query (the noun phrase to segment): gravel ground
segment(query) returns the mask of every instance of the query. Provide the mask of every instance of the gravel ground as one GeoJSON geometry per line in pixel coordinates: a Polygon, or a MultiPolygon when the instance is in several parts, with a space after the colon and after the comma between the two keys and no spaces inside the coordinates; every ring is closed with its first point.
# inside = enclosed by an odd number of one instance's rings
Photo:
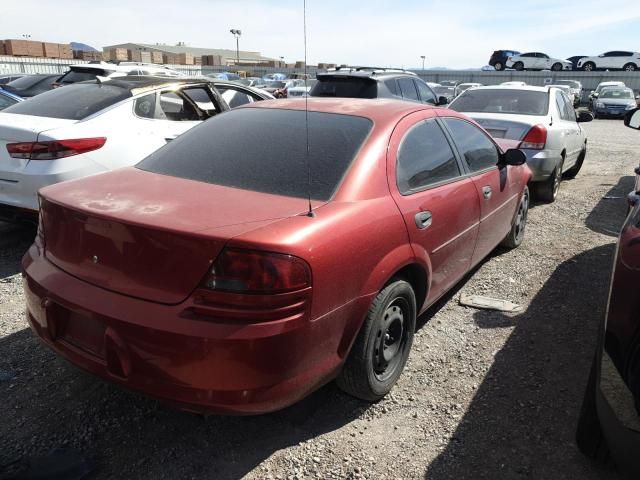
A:
{"type": "Polygon", "coordinates": [[[421,319],[408,366],[391,396],[371,406],[346,396],[330,384],[290,409],[258,417],[203,417],[182,413],[84,374],[42,347],[32,336],[24,320],[19,261],[34,232],[0,224],[0,478],[17,465],[10,462],[62,446],[74,447],[97,464],[91,478],[296,479],[316,478],[419,479],[616,479],[616,472],[596,466],[581,456],[572,440],[595,343],[597,326],[604,312],[616,232],[624,219],[626,193],[631,189],[633,167],[638,164],[640,137],[617,121],[598,120],[586,125],[589,135],[589,152],[582,172],[575,180],[563,182],[557,203],[532,206],[524,245],[512,252],[496,252],[421,319]],[[461,307],[457,300],[460,293],[480,293],[512,301],[525,306],[523,313],[510,315],[461,307]]]}

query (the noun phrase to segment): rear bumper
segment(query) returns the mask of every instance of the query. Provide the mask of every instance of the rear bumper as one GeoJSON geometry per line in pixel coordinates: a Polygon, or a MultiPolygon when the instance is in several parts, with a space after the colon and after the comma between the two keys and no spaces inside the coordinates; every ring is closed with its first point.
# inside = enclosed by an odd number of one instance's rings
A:
{"type": "Polygon", "coordinates": [[[352,302],[325,316],[311,321],[306,317],[259,323],[248,323],[194,320],[183,314],[192,304],[162,305],[114,293],[91,285],[63,272],[43,257],[35,244],[23,257],[23,279],[29,324],[36,335],[50,348],[77,366],[107,380],[173,404],[184,410],[239,414],[258,414],[281,409],[297,401],[329,381],[338,373],[344,357],[339,354],[346,320],[362,305],[366,307],[368,299],[352,302]],[[89,349],[66,331],[71,318],[82,320],[83,336],[95,339],[89,349]]]}
{"type": "Polygon", "coordinates": [[[0,205],[29,210],[37,213],[39,206],[37,193],[42,188],[65,181],[80,178],[107,171],[86,157],[78,155],[67,159],[62,159],[50,161],[39,161],[34,165],[37,161],[32,161],[20,172],[0,171],[0,205]]]}
{"type": "Polygon", "coordinates": [[[532,173],[532,177],[531,181],[535,182],[547,180],[551,175],[559,163],[561,159],[560,153],[552,150],[542,150],[522,149],[527,158],[526,162],[532,173]]]}

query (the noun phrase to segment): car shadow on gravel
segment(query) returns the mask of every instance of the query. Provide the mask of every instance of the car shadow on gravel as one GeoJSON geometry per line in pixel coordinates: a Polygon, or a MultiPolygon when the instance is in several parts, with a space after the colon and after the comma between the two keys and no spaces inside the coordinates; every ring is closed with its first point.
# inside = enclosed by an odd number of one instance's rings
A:
{"type": "Polygon", "coordinates": [[[625,215],[628,209],[627,196],[634,188],[635,177],[631,176],[622,176],[616,185],[605,185],[612,187],[599,201],[595,208],[589,214],[585,222],[588,228],[598,233],[610,236],[617,237],[620,231],[622,224],[621,217],[625,215]]]}
{"type": "Polygon", "coordinates": [[[199,478],[238,479],[251,472],[275,452],[339,428],[364,414],[370,405],[343,394],[331,383],[290,408],[271,414],[251,417],[201,416],[177,411],[156,401],[111,385],[81,371],[59,358],[38,342],[27,328],[0,339],[0,375],[0,406],[0,480],[12,469],[27,457],[45,454],[55,448],[72,447],[98,466],[93,478],[199,478]]]}
{"type": "Polygon", "coordinates": [[[0,282],[20,272],[20,261],[23,255],[32,243],[35,236],[35,228],[28,225],[17,225],[0,222],[0,282]]]}
{"type": "Polygon", "coordinates": [[[611,267],[615,246],[608,244],[579,254],[559,265],[532,301],[524,313],[513,315],[481,310],[474,313],[474,321],[483,329],[515,327],[503,348],[496,353],[494,362],[480,386],[452,438],[441,454],[428,466],[425,476],[428,480],[494,478],[551,478],[556,479],[617,478],[613,472],[594,468],[591,463],[580,455],[574,442],[574,432],[596,342],[598,325],[604,315],[611,267]]]}

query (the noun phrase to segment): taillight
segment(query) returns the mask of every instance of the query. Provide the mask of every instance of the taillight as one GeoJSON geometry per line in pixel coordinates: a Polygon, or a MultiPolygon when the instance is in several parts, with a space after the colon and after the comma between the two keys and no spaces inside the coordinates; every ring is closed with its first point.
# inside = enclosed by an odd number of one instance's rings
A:
{"type": "Polygon", "coordinates": [[[52,160],[85,153],[99,149],[105,144],[107,139],[104,137],[90,138],[62,140],[35,142],[11,143],[6,145],[7,151],[12,158],[35,160],[52,160]]]}
{"type": "Polygon", "coordinates": [[[311,279],[310,268],[304,260],[291,255],[230,248],[225,248],[219,255],[213,265],[209,274],[206,278],[203,286],[208,289],[250,294],[270,294],[290,292],[302,289],[311,286],[311,279]]]}
{"type": "Polygon", "coordinates": [[[541,125],[535,125],[529,130],[523,139],[519,147],[519,148],[532,149],[544,149],[546,144],[547,136],[547,130],[545,126],[541,125]]]}

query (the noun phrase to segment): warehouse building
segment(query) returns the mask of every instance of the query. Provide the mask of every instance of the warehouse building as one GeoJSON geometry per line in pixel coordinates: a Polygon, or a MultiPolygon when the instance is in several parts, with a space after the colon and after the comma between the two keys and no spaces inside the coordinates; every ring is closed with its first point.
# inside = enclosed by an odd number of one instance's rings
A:
{"type": "Polygon", "coordinates": [[[180,43],[176,45],[131,43],[120,44],[107,46],[103,48],[105,60],[118,61],[136,61],[171,64],[196,64],[229,66],[238,64],[238,52],[239,54],[239,64],[249,66],[264,66],[279,67],[285,65],[279,60],[263,56],[259,52],[218,49],[193,47],[180,43]]]}

